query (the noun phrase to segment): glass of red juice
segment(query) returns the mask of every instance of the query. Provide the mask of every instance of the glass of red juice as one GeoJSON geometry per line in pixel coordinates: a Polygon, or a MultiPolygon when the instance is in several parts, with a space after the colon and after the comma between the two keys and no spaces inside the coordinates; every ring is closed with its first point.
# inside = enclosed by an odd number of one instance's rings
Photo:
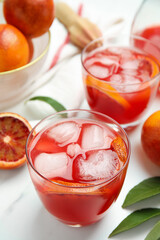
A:
{"type": "Polygon", "coordinates": [[[130,156],[130,146],[127,135],[118,123],[106,115],[92,111],[86,110],[68,110],[51,115],[43,120],[34,127],[29,136],[26,145],[26,152],[28,163],[29,172],[33,183],[38,194],[45,208],[58,220],[68,225],[77,227],[91,224],[100,220],[105,214],[107,210],[117,198],[123,185],[130,156]]]}
{"type": "MultiPolygon", "coordinates": [[[[159,12],[160,6],[160,1],[158,0],[143,0],[136,14],[135,15],[131,28],[131,34],[134,35],[140,36],[149,40],[155,45],[159,48],[160,46],[160,16],[159,12]]],[[[152,46],[154,45],[150,45],[147,50],[149,53],[158,59],[159,62],[160,60],[160,53],[152,46]]],[[[139,49],[141,46],[141,44],[139,44],[139,49]]]]}
{"type": "Polygon", "coordinates": [[[82,62],[82,73],[86,97],[89,105],[92,110],[100,112],[109,116],[116,120],[123,128],[128,129],[137,125],[151,105],[156,95],[160,77],[159,70],[159,62],[156,57],[160,52],[160,49],[148,40],[139,36],[134,36],[128,37],[124,35],[118,35],[120,36],[103,37],[93,41],[86,46],[82,52],[81,60],[82,62]],[[155,54],[154,57],[152,54],[153,50],[155,54]]]}
{"type": "Polygon", "coordinates": [[[160,6],[160,1],[158,0],[143,0],[136,14],[135,15],[131,28],[131,34],[138,35],[139,35],[151,41],[156,45],[159,47],[160,45],[160,16],[159,12],[160,6]]]}

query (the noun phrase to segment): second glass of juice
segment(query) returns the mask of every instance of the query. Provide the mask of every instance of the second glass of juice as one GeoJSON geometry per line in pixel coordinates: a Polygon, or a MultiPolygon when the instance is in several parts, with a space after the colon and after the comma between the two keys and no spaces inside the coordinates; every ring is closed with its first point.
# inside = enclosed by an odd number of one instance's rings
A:
{"type": "Polygon", "coordinates": [[[137,36],[132,36],[128,39],[126,35],[122,36],[103,37],[93,41],[85,47],[82,53],[82,69],[83,79],[87,101],[91,109],[108,115],[120,123],[126,129],[137,125],[142,117],[150,107],[156,95],[160,77],[159,70],[159,62],[156,57],[160,55],[160,49],[147,39],[137,36]]]}
{"type": "MultiPolygon", "coordinates": [[[[143,0],[134,18],[131,28],[131,34],[133,35],[137,35],[147,39],[151,41],[156,45],[159,47],[160,45],[160,13],[159,15],[160,7],[160,1],[158,0],[143,0]]],[[[159,62],[160,60],[160,54],[159,56],[159,62]]]]}
{"type": "Polygon", "coordinates": [[[117,198],[121,190],[125,178],[130,155],[130,147],[127,135],[117,122],[105,115],[96,112],[85,110],[70,110],[51,115],[43,120],[33,129],[28,138],[26,146],[26,153],[30,175],[36,190],[40,198],[46,209],[60,221],[71,226],[82,226],[94,223],[100,220],[105,214],[107,210],[117,198]]]}

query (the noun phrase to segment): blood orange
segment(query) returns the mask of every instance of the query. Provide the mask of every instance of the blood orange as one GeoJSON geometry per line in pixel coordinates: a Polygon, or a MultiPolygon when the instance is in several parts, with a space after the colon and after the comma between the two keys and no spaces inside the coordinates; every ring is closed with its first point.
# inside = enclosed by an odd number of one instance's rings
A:
{"type": "Polygon", "coordinates": [[[13,26],[9,24],[0,24],[0,72],[10,71],[11,70],[19,68],[25,65],[29,62],[30,53],[29,44],[27,41],[27,40],[23,34],[16,28],[13,26]]]}
{"type": "Polygon", "coordinates": [[[8,169],[20,167],[22,165],[26,162],[25,147],[26,141],[30,131],[32,128],[28,121],[24,118],[16,113],[4,112],[5,113],[0,113],[0,169],[8,169]]]}
{"type": "Polygon", "coordinates": [[[54,19],[54,4],[53,0],[4,0],[3,3],[4,16],[6,20],[6,22],[14,26],[20,30],[24,35],[31,38],[40,36],[49,30],[49,28],[51,25],[54,19]]]}
{"type": "Polygon", "coordinates": [[[142,127],[141,134],[141,141],[144,151],[150,160],[154,163],[160,167],[160,111],[156,111],[147,118],[142,127]]]}

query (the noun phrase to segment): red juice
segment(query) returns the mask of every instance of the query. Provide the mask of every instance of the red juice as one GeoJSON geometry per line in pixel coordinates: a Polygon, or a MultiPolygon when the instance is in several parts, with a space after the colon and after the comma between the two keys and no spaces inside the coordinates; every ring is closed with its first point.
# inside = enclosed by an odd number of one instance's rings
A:
{"type": "Polygon", "coordinates": [[[152,41],[150,42],[154,44],[152,44],[144,43],[143,45],[140,41],[136,41],[135,43],[135,46],[137,46],[141,49],[143,50],[143,49],[147,48],[147,52],[151,54],[154,57],[160,62],[160,26],[156,25],[158,26],[153,26],[146,28],[142,31],[138,33],[135,34],[138,35],[150,41],[152,41]],[[158,50],[157,48],[158,46],[158,50]]]}
{"type": "MultiPolygon", "coordinates": [[[[157,91],[158,81],[152,81],[159,72],[159,64],[157,60],[152,56],[148,54],[145,54],[140,51],[133,49],[125,47],[120,47],[113,46],[101,50],[101,48],[97,49],[87,55],[83,60],[83,78],[85,87],[86,97],[88,102],[91,109],[108,115],[113,118],[121,124],[128,124],[137,121],[144,114],[146,109],[149,107],[155,96],[157,91]]],[[[135,45],[141,43],[138,39],[135,45]]]]}
{"type": "Polygon", "coordinates": [[[159,47],[160,45],[160,26],[156,25],[157,26],[152,26],[144,29],[141,33],[137,34],[140,35],[142,37],[147,39],[151,41],[159,47]]]}
{"type": "Polygon", "coordinates": [[[30,168],[31,177],[39,196],[47,210],[59,220],[69,225],[76,225],[81,226],[90,224],[99,220],[103,217],[105,212],[117,198],[122,187],[126,173],[128,162],[128,154],[127,146],[125,142],[118,132],[108,125],[94,120],[75,119],[73,120],[62,120],[58,123],[51,125],[38,133],[29,143],[27,153],[33,167],[40,174],[37,174],[30,168]]]}

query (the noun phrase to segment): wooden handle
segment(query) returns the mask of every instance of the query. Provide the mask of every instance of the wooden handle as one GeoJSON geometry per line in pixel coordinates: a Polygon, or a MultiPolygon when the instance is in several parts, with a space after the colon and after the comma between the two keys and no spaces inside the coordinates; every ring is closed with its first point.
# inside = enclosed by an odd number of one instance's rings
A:
{"type": "Polygon", "coordinates": [[[68,28],[76,21],[77,21],[78,18],[79,20],[79,17],[67,4],[63,2],[60,2],[55,5],[55,15],[58,20],[68,28]]]}

